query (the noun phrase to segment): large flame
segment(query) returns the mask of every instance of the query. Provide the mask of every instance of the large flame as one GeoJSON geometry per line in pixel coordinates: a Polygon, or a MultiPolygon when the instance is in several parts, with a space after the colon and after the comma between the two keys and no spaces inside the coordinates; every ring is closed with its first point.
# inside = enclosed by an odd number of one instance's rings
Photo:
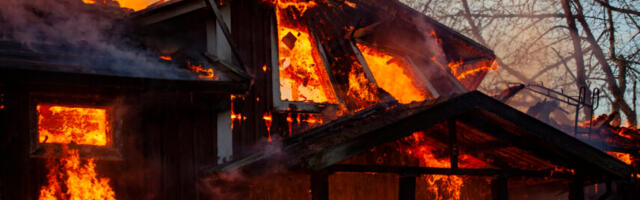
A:
{"type": "Polygon", "coordinates": [[[460,81],[462,81],[474,75],[482,72],[486,72],[494,70],[497,70],[498,68],[497,62],[493,61],[484,61],[484,60],[474,64],[477,66],[474,68],[465,70],[461,68],[463,68],[464,64],[462,61],[455,62],[451,62],[447,65],[450,69],[453,76],[460,81]]]}
{"type": "Polygon", "coordinates": [[[283,100],[321,103],[326,102],[333,103],[337,103],[337,99],[328,79],[328,75],[314,41],[307,27],[295,22],[285,14],[290,7],[295,7],[302,15],[307,9],[316,5],[314,1],[306,2],[300,2],[292,0],[279,0],[275,2],[277,6],[276,12],[278,27],[279,71],[281,98],[283,100]]]}
{"type": "Polygon", "coordinates": [[[416,101],[424,101],[427,97],[426,93],[419,88],[410,74],[408,74],[408,63],[404,58],[391,55],[362,44],[357,44],[365,60],[379,87],[380,87],[392,95],[398,102],[406,104],[416,101]]]}
{"type": "Polygon", "coordinates": [[[83,163],[80,158],[77,150],[70,150],[63,144],[63,150],[64,156],[58,160],[52,159],[48,161],[49,172],[47,176],[48,180],[48,185],[41,187],[39,200],[55,200],[59,199],[64,200],[115,200],[115,193],[109,185],[109,178],[98,178],[95,169],[95,164],[92,158],[83,163]]]}
{"type": "MultiPolygon", "coordinates": [[[[411,144],[410,147],[404,150],[408,154],[418,159],[422,167],[447,168],[451,167],[450,159],[446,158],[437,158],[432,151],[437,150],[426,144],[424,138],[424,132],[415,132],[410,136],[404,139],[411,144]]],[[[450,175],[427,175],[423,177],[428,186],[427,190],[434,194],[436,199],[451,199],[458,200],[460,199],[461,189],[464,184],[462,177],[450,175]]]]}
{"type": "MultiPolygon", "coordinates": [[[[121,7],[133,9],[135,11],[141,10],[144,9],[153,4],[159,4],[165,2],[165,0],[113,0],[117,2],[118,2],[121,7]]],[[[94,4],[101,3],[103,4],[109,1],[105,0],[81,0],[86,4],[94,4]]]]}
{"type": "Polygon", "coordinates": [[[93,108],[70,106],[64,106],[40,104],[36,108],[38,112],[38,138],[40,143],[58,143],[67,144],[71,143],[80,144],[100,146],[104,146],[108,144],[108,137],[107,132],[109,128],[109,124],[107,118],[107,110],[102,108],[93,108]]]}

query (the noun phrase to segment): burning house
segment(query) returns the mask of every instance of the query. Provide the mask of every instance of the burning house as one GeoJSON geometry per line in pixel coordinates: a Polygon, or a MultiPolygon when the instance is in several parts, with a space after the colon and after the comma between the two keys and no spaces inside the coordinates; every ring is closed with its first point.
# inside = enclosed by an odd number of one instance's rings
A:
{"type": "Polygon", "coordinates": [[[60,18],[70,27],[81,26],[51,10],[61,5],[20,4],[10,0],[16,11],[0,13],[0,130],[1,166],[0,199],[407,199],[633,199],[636,174],[633,167],[574,137],[476,90],[487,72],[497,69],[494,52],[397,1],[369,0],[304,1],[300,0],[174,0],[155,4],[138,11],[123,10],[111,1],[102,3],[64,0],[63,9],[71,8],[115,22],[99,30],[119,31],[126,36],[115,43],[108,43],[114,36],[97,39],[84,35],[92,29],[83,30],[82,38],[39,40],[52,27],[31,31],[34,21],[56,27],[60,18]],[[22,20],[10,17],[21,9],[30,16],[22,20]]]}

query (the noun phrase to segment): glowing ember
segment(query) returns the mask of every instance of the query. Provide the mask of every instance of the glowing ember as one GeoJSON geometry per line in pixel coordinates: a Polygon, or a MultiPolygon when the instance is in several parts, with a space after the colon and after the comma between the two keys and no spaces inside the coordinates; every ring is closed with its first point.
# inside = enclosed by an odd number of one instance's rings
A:
{"type": "Polygon", "coordinates": [[[493,70],[497,70],[498,68],[497,62],[494,62],[482,61],[476,64],[480,66],[478,67],[467,70],[461,70],[462,66],[464,66],[463,61],[458,61],[460,62],[452,62],[448,64],[448,66],[451,70],[452,75],[457,79],[461,81],[473,75],[481,72],[485,72],[493,70]]]}
{"type": "Polygon", "coordinates": [[[332,103],[337,103],[337,99],[333,91],[325,68],[314,41],[306,27],[286,17],[286,12],[289,7],[295,7],[302,15],[307,9],[316,5],[314,1],[306,2],[280,0],[276,1],[277,9],[276,8],[278,28],[279,71],[281,98],[283,100],[321,103],[325,102],[332,103]]]}
{"type": "Polygon", "coordinates": [[[362,44],[357,44],[357,45],[361,52],[379,87],[380,87],[392,95],[399,102],[404,104],[416,101],[424,101],[427,97],[426,93],[420,89],[407,72],[408,63],[404,58],[392,56],[386,53],[362,44]]]}
{"type": "Polygon", "coordinates": [[[170,56],[160,56],[159,58],[166,61],[171,61],[172,59],[172,57],[170,56]]]}
{"type": "Polygon", "coordinates": [[[270,132],[271,127],[272,117],[271,113],[265,113],[263,116],[263,120],[265,121],[265,125],[268,133],[268,141],[271,142],[272,140],[270,132]]]}
{"type": "Polygon", "coordinates": [[[629,153],[611,152],[606,152],[610,155],[629,165],[633,164],[632,163],[631,155],[629,153]]]}
{"type": "Polygon", "coordinates": [[[71,143],[101,146],[105,146],[108,142],[107,131],[109,128],[106,109],[67,106],[45,105],[41,104],[36,107],[38,114],[38,138],[40,143],[58,143],[67,144],[71,143]]]}
{"type": "Polygon", "coordinates": [[[379,100],[375,91],[376,86],[368,80],[363,72],[356,70],[358,69],[362,69],[361,65],[356,62],[353,66],[349,74],[349,88],[347,92],[348,96],[357,97],[356,99],[361,101],[357,104],[366,106],[373,102],[378,102],[379,100]]]}
{"type": "Polygon", "coordinates": [[[215,74],[212,68],[205,68],[201,65],[192,65],[192,64],[188,62],[187,65],[188,68],[193,72],[197,74],[198,74],[199,79],[200,78],[213,80],[215,78],[215,74]]]}
{"type": "Polygon", "coordinates": [[[98,178],[95,169],[95,164],[93,159],[89,159],[83,164],[80,158],[77,150],[68,150],[65,144],[63,147],[64,156],[58,160],[50,159],[47,164],[49,171],[47,176],[48,180],[48,185],[41,187],[39,199],[44,200],[69,199],[73,200],[77,199],[88,200],[115,200],[115,193],[109,185],[109,178],[98,178]]]}
{"type": "MultiPolygon", "coordinates": [[[[436,149],[426,144],[424,138],[424,132],[415,132],[410,136],[405,138],[405,141],[409,142],[411,146],[404,150],[406,153],[418,159],[422,167],[450,168],[451,164],[449,158],[438,158],[432,153],[436,149]]],[[[436,195],[435,199],[460,199],[460,193],[461,189],[464,184],[462,177],[457,176],[439,175],[426,175],[428,176],[423,176],[428,186],[427,190],[436,195]]]]}

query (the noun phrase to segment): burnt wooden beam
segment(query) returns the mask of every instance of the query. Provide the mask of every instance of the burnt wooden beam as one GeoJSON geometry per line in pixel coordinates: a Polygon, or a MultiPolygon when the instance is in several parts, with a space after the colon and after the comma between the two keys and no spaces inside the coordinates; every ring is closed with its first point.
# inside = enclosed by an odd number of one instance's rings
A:
{"type": "Polygon", "coordinates": [[[312,200],[329,200],[329,172],[325,171],[320,171],[316,172],[311,173],[311,194],[312,200]]]}
{"type": "Polygon", "coordinates": [[[495,200],[508,200],[508,190],[507,177],[505,176],[498,176],[497,178],[491,181],[492,195],[492,199],[495,200]]]}
{"type": "Polygon", "coordinates": [[[173,3],[166,3],[167,5],[162,5],[163,7],[150,10],[145,10],[138,12],[134,13],[132,17],[136,23],[143,25],[148,25],[156,23],[179,16],[200,9],[207,7],[204,1],[180,1],[173,3]]]}
{"type": "Polygon", "coordinates": [[[217,57],[208,53],[203,53],[203,55],[209,63],[217,67],[223,71],[226,72],[232,76],[233,76],[232,80],[242,81],[246,81],[251,79],[251,76],[244,71],[240,67],[230,63],[227,63],[220,59],[216,58],[217,57]]]}
{"type": "Polygon", "coordinates": [[[411,175],[407,176],[403,176],[399,177],[398,183],[399,185],[399,190],[398,199],[403,200],[415,200],[416,186],[416,176],[414,175],[411,175]]]}
{"type": "Polygon", "coordinates": [[[8,84],[17,84],[33,90],[87,91],[98,91],[118,93],[135,92],[148,92],[152,91],[165,92],[176,92],[221,93],[240,93],[245,91],[248,87],[248,82],[208,81],[210,80],[188,80],[172,79],[150,78],[93,74],[68,72],[43,71],[14,68],[2,68],[2,63],[0,63],[0,80],[8,84]]]}
{"type": "Polygon", "coordinates": [[[516,176],[523,177],[551,177],[566,178],[574,176],[569,173],[557,172],[553,172],[550,170],[529,170],[507,169],[497,169],[491,168],[473,169],[461,168],[457,169],[447,168],[413,167],[397,166],[361,165],[335,165],[326,169],[332,172],[362,172],[385,173],[393,173],[403,175],[424,175],[428,174],[445,175],[459,175],[482,176],[499,176],[512,177],[516,176]]]}

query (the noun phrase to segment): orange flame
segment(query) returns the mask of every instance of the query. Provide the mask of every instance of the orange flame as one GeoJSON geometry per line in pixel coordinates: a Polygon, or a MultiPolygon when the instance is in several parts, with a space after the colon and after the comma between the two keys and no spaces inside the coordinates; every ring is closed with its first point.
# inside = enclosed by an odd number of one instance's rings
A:
{"type": "Polygon", "coordinates": [[[93,159],[88,159],[83,166],[79,156],[78,151],[67,149],[66,145],[63,145],[63,152],[65,155],[59,161],[52,159],[48,161],[49,172],[47,176],[48,180],[48,185],[41,187],[39,200],[71,199],[96,200],[115,200],[115,194],[113,190],[109,185],[109,178],[98,178],[95,169],[95,164],[93,159]]]}
{"type": "Polygon", "coordinates": [[[39,104],[36,108],[38,112],[38,138],[40,143],[58,143],[67,144],[71,143],[91,145],[104,146],[108,144],[107,131],[110,127],[107,118],[107,109],[97,108],[47,105],[39,104]]]}
{"type": "Polygon", "coordinates": [[[452,75],[457,79],[461,81],[464,79],[468,78],[468,77],[481,72],[485,72],[495,70],[499,69],[498,68],[497,62],[492,61],[490,62],[486,61],[482,61],[475,65],[480,65],[479,67],[467,70],[463,70],[460,68],[464,65],[462,61],[457,61],[459,62],[451,62],[447,65],[451,70],[452,75]]]}
{"type": "MultiPolygon", "coordinates": [[[[153,4],[160,4],[166,2],[163,0],[114,0],[123,8],[128,8],[132,9],[136,11],[144,9],[153,4]]],[[[108,2],[109,1],[103,0],[82,0],[83,3],[88,4],[104,4],[108,2]]]]}
{"type": "Polygon", "coordinates": [[[272,117],[271,113],[265,113],[263,116],[263,120],[265,121],[265,125],[268,133],[268,141],[270,142],[272,141],[270,129],[271,129],[272,117]]]}
{"type": "MultiPolygon", "coordinates": [[[[450,168],[451,164],[448,158],[438,158],[432,152],[436,149],[424,143],[424,132],[415,132],[410,136],[405,138],[405,141],[409,141],[412,146],[404,150],[406,153],[416,158],[420,161],[420,165],[424,167],[450,168]]],[[[464,184],[462,177],[445,175],[429,175],[427,176],[423,176],[428,186],[427,190],[436,195],[435,199],[460,199],[461,189],[464,184]]]]}
{"type": "Polygon", "coordinates": [[[193,65],[189,62],[188,61],[187,66],[192,72],[197,73],[199,78],[208,79],[212,80],[215,78],[215,74],[212,68],[205,68],[201,65],[193,65]]]}
{"type": "Polygon", "coordinates": [[[629,165],[633,164],[632,163],[631,154],[627,153],[613,152],[606,152],[609,154],[614,157],[615,157],[621,161],[629,165]]]}
{"type": "Polygon", "coordinates": [[[349,96],[357,97],[358,100],[360,100],[359,105],[367,105],[371,102],[375,102],[379,101],[378,97],[375,91],[376,86],[367,79],[364,73],[358,71],[357,69],[362,67],[358,62],[354,62],[351,70],[349,74],[349,88],[347,92],[349,96]]]}
{"type": "Polygon", "coordinates": [[[160,59],[167,61],[171,61],[172,59],[172,57],[170,56],[159,56],[160,59]]]}
{"type": "Polygon", "coordinates": [[[285,0],[279,0],[275,2],[277,6],[276,12],[277,14],[279,50],[279,72],[281,96],[281,100],[310,102],[321,103],[326,102],[333,103],[337,103],[337,99],[328,80],[328,75],[314,41],[309,32],[308,28],[290,19],[285,14],[289,7],[294,7],[303,15],[308,9],[316,5],[314,1],[304,2],[285,0]]]}
{"type": "Polygon", "coordinates": [[[386,53],[362,44],[357,44],[357,45],[361,52],[379,87],[380,87],[392,95],[399,102],[404,104],[416,101],[424,101],[427,97],[425,92],[421,90],[413,80],[413,79],[407,72],[408,63],[404,58],[400,57],[392,56],[386,53]]]}

